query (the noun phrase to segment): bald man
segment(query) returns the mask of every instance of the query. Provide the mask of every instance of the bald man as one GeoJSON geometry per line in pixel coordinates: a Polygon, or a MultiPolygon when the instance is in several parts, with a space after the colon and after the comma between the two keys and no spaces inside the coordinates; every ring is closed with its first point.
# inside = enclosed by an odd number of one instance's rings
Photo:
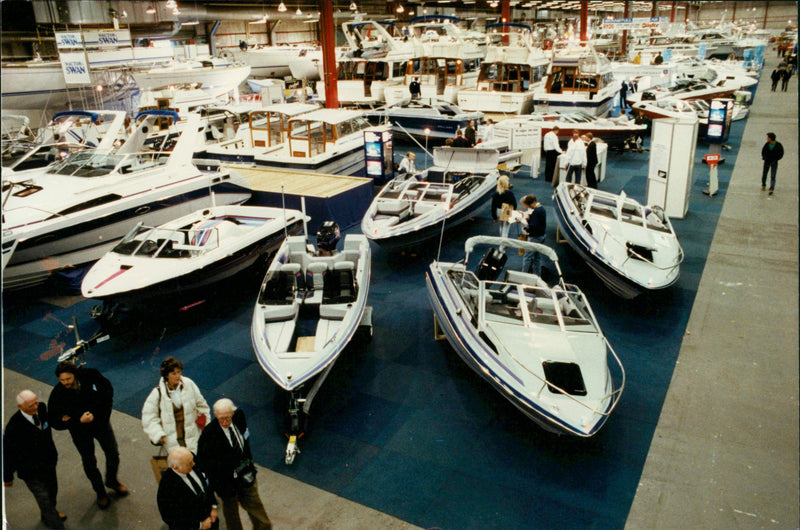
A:
{"type": "Polygon", "coordinates": [[[58,488],[56,470],[58,455],[52,436],[52,432],[45,404],[38,401],[38,396],[30,390],[24,390],[16,396],[18,411],[12,415],[6,427],[3,439],[3,480],[6,487],[12,487],[15,473],[22,479],[35,498],[41,513],[41,519],[47,528],[64,529],[63,521],[68,517],[56,510],[56,501],[58,488]]]}
{"type": "Polygon", "coordinates": [[[169,469],[162,474],[157,493],[157,503],[161,517],[171,530],[204,530],[215,529],[219,528],[218,511],[216,499],[207,477],[194,463],[194,456],[188,449],[178,446],[170,451],[168,458],[169,469]]]}

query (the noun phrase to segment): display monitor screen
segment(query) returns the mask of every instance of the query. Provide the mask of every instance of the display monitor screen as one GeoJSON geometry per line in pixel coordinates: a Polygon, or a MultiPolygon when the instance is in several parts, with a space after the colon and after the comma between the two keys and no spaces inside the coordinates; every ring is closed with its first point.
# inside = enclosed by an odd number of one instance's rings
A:
{"type": "Polygon", "coordinates": [[[708,118],[710,122],[717,122],[721,123],[725,121],[725,109],[714,109],[712,108],[709,112],[709,118],[708,118]]]}
{"type": "Polygon", "coordinates": [[[707,136],[710,138],[721,138],[723,134],[723,124],[709,124],[708,129],[707,136]]]}

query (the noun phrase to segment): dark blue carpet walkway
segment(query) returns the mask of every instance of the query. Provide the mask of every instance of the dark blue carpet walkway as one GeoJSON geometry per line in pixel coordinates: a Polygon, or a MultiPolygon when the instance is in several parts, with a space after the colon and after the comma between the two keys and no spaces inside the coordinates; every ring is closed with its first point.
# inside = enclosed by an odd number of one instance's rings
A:
{"type": "MultiPolygon", "coordinates": [[[[462,363],[446,342],[436,342],[424,278],[425,269],[435,255],[435,248],[407,257],[388,256],[375,247],[369,302],[374,308],[375,335],[371,343],[355,342],[343,353],[313,404],[309,436],[301,441],[302,453],[292,467],[284,465],[283,403],[274,386],[255,361],[250,342],[250,321],[259,278],[244,277],[228,287],[227,293],[177,317],[146,323],[89,351],[85,360],[110,378],[116,390],[115,408],[138,417],[146,395],[157,381],[159,362],[169,354],[185,362],[185,374],[198,382],[209,404],[227,395],[248,413],[256,461],[261,465],[423,527],[456,529],[511,528],[621,528],[625,523],[672,374],[737,153],[729,150],[719,172],[720,190],[716,198],[703,195],[709,169],[700,162],[709,147],[702,142],[698,145],[689,212],[685,220],[673,220],[686,254],[679,283],[665,292],[624,301],[611,294],[571,250],[555,243],[555,222],[550,185],[520,174],[512,181],[517,199],[533,191],[548,208],[548,244],[556,247],[567,282],[578,284],[588,296],[604,330],[627,370],[628,384],[619,407],[596,438],[583,441],[542,432],[462,363]]],[[[74,315],[84,339],[97,328],[88,315],[92,302],[82,301],[66,308],[30,300],[38,293],[4,295],[3,322],[4,366],[54,385],[55,352],[60,344],[74,345],[74,337],[66,326],[74,315]]],[[[625,193],[644,203],[648,158],[646,153],[609,154],[609,170],[602,189],[625,193]]],[[[479,218],[446,233],[442,260],[462,258],[464,240],[471,235],[496,232],[486,209],[479,218]]],[[[739,145],[745,122],[734,122],[730,145],[739,145]]]]}

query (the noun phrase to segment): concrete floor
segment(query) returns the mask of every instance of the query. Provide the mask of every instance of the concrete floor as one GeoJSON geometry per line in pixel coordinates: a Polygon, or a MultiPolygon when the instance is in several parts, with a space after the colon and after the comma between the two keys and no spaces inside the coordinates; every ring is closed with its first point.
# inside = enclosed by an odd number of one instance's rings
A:
{"type": "MultiPolygon", "coordinates": [[[[627,523],[628,528],[797,528],[798,522],[798,286],[797,77],[792,78],[789,92],[770,93],[768,75],[778,62],[770,51],[756,99],[748,119],[739,157],[732,177],[671,384],[627,523]],[[775,196],[760,191],[760,151],[766,132],[774,130],[787,152],[780,164],[775,196]]],[[[144,442],[139,419],[116,411],[112,417],[122,456],[120,478],[132,491],[132,496],[114,501],[108,511],[97,510],[92,492],[67,433],[54,432],[59,449],[59,509],[68,514],[67,528],[163,528],[155,502],[156,485],[147,463],[154,450],[144,442]]],[[[258,478],[261,497],[276,528],[338,529],[417,528],[413,525],[261,467],[258,478]]],[[[34,500],[20,480],[4,490],[4,520],[8,529],[42,528],[34,500]]],[[[46,398],[52,387],[12,371],[4,370],[4,422],[15,409],[14,391],[28,387],[46,398]]]]}

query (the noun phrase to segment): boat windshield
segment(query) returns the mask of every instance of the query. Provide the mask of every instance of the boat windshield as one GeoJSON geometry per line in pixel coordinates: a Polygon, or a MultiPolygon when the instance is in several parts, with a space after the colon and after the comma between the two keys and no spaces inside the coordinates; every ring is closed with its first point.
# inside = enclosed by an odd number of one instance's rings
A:
{"type": "Polygon", "coordinates": [[[112,249],[114,253],[131,256],[147,256],[155,258],[188,258],[195,257],[214,249],[218,248],[220,239],[218,227],[212,224],[218,220],[211,220],[195,224],[187,228],[174,229],[164,228],[156,228],[139,225],[130,232],[112,249]]]}
{"type": "Polygon", "coordinates": [[[87,178],[104,176],[116,171],[123,174],[144,170],[163,165],[168,162],[170,153],[146,152],[123,155],[98,153],[93,150],[73,153],[51,168],[47,173],[87,178]]]}
{"type": "Polygon", "coordinates": [[[563,326],[571,331],[597,332],[596,328],[589,317],[585,300],[579,291],[566,291],[560,288],[539,287],[512,283],[486,281],[484,285],[484,318],[489,321],[527,325],[563,326]]]}

